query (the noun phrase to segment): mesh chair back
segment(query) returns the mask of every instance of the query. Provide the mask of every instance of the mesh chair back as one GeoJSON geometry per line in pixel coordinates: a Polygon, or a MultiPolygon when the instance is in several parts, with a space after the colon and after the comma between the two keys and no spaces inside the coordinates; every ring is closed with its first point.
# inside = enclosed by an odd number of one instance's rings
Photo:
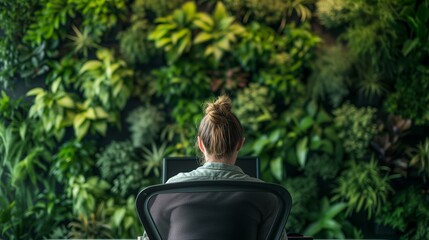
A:
{"type": "Polygon", "coordinates": [[[136,201],[137,212],[148,236],[152,240],[161,239],[165,240],[174,239],[234,239],[259,240],[264,239],[279,239],[282,233],[291,208],[291,198],[287,190],[279,185],[259,182],[217,181],[194,181],[151,186],[141,191],[138,195],[136,201]]]}

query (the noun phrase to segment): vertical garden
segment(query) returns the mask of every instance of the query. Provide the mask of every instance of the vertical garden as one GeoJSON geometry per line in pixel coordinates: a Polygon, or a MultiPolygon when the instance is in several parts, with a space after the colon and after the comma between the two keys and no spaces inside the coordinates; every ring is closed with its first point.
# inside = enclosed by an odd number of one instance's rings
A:
{"type": "Polygon", "coordinates": [[[246,143],[241,155],[260,156],[263,180],[284,185],[293,196],[293,208],[286,227],[288,232],[296,232],[321,238],[352,238],[429,239],[429,0],[423,0],[165,0],[0,0],[0,223],[0,239],[85,238],[134,238],[143,232],[134,208],[135,196],[142,187],[159,183],[163,156],[197,156],[194,145],[197,125],[203,114],[203,103],[221,94],[227,94],[232,97],[235,112],[245,128],[246,143]]]}

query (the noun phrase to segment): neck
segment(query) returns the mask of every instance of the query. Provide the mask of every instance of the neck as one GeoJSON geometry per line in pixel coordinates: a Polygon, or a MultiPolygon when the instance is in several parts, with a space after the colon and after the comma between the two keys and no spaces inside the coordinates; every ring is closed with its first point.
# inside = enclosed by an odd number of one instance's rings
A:
{"type": "Polygon", "coordinates": [[[218,158],[211,156],[209,156],[205,155],[205,162],[216,163],[222,163],[231,165],[235,165],[236,160],[236,156],[231,157],[227,158],[218,158]]]}

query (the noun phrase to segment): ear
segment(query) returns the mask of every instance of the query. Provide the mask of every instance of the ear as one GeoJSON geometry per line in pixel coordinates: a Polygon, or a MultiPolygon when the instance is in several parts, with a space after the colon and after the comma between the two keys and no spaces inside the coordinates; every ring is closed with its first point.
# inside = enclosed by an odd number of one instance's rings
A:
{"type": "Polygon", "coordinates": [[[205,153],[205,148],[201,138],[199,137],[201,136],[196,137],[198,138],[198,143],[199,149],[200,149],[202,153],[205,153]]]}
{"type": "Polygon", "coordinates": [[[236,149],[237,152],[240,151],[240,150],[244,144],[245,140],[244,136],[240,142],[239,140],[239,144],[238,142],[236,149]]]}

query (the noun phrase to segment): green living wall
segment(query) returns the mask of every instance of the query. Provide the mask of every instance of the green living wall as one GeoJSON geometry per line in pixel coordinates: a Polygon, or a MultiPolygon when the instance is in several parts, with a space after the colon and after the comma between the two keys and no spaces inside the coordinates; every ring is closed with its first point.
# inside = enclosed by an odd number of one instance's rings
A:
{"type": "Polygon", "coordinates": [[[135,196],[143,186],[159,183],[163,156],[198,156],[194,146],[197,125],[203,114],[203,103],[221,94],[231,95],[237,116],[242,120],[246,135],[246,143],[241,155],[260,156],[263,180],[284,185],[293,195],[293,208],[286,227],[288,232],[296,232],[321,238],[352,238],[429,239],[429,0],[202,0],[198,1],[162,0],[0,0],[0,84],[2,88],[0,102],[0,239],[81,238],[134,238],[143,232],[133,207],[135,196]]]}

